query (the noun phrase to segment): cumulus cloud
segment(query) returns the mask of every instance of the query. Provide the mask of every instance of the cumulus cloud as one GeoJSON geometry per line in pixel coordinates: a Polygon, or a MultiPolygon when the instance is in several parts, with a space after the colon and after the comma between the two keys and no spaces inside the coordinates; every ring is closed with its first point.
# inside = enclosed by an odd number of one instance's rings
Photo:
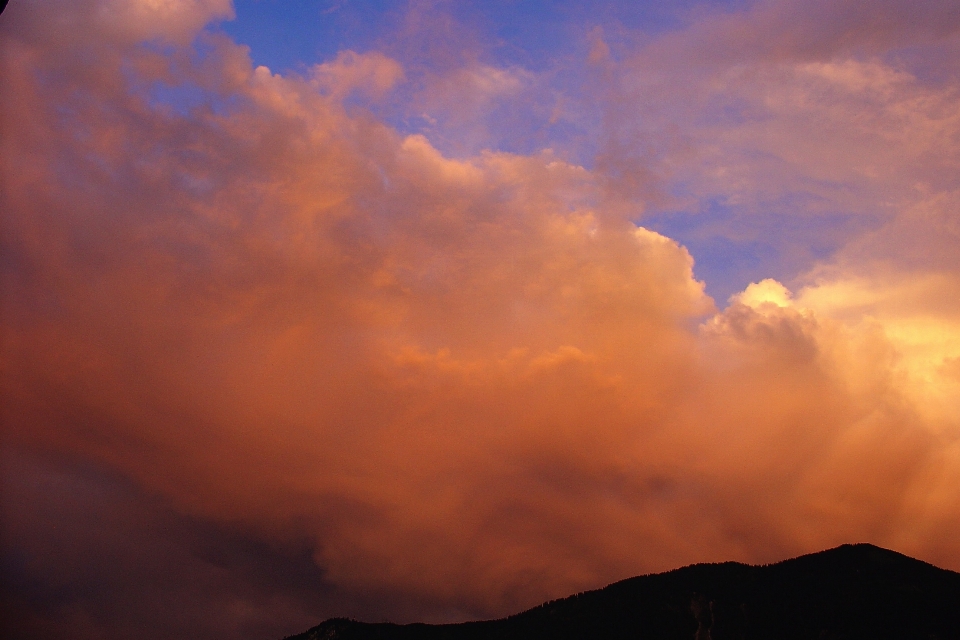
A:
{"type": "MultiPolygon", "coordinates": [[[[603,197],[608,178],[547,151],[526,155],[487,151],[454,160],[421,135],[408,135],[343,105],[348,92],[359,88],[383,96],[403,76],[400,64],[382,55],[346,53],[301,78],[252,67],[244,47],[205,34],[203,54],[186,43],[203,21],[228,14],[228,5],[181,2],[186,9],[135,38],[169,37],[173,53],[135,44],[127,27],[103,33],[87,59],[65,64],[57,30],[34,21],[43,9],[13,7],[4,15],[2,117],[3,379],[5,442],[19,452],[69,458],[111,470],[180,516],[281,545],[307,542],[325,583],[349,594],[390,598],[399,618],[494,616],[630,575],[706,560],[767,561],[852,540],[870,540],[958,568],[956,497],[960,436],[954,410],[960,389],[953,239],[955,199],[939,188],[920,205],[896,209],[888,226],[819,266],[795,292],[769,278],[750,285],[719,310],[694,274],[694,259],[677,241],[635,223],[603,197]],[[898,279],[890,272],[905,262],[901,228],[922,247],[925,230],[937,238],[942,261],[920,260],[898,279]],[[156,82],[200,87],[202,101],[178,109],[155,99],[156,82]]],[[[846,95],[880,94],[878,111],[921,121],[953,99],[877,62],[803,62],[775,73],[778,83],[744,84],[743,94],[767,105],[776,131],[801,108],[836,113],[838,124],[860,103],[846,95]],[[773,99],[807,84],[839,86],[837,103],[773,99]]],[[[512,91],[519,80],[503,71],[463,69],[483,91],[512,91]]],[[[125,4],[118,23],[134,25],[179,3],[125,4]]],[[[723,151],[734,137],[760,146],[762,134],[746,123],[716,132],[723,151]]],[[[63,21],[110,9],[110,2],[57,7],[63,21]]],[[[938,156],[936,134],[913,157],[938,156]]],[[[816,159],[796,162],[814,173],[816,159]]]]}

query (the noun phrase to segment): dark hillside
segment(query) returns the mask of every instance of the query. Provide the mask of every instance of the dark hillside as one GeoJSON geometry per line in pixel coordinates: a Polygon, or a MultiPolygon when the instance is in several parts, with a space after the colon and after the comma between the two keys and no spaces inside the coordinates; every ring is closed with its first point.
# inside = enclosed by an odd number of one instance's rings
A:
{"type": "Polygon", "coordinates": [[[885,549],[866,544],[848,545],[767,566],[751,566],[733,562],[695,565],[660,574],[632,578],[595,590],[548,603],[501,620],[442,625],[410,624],[371,624],[336,618],[287,640],[407,640],[652,639],[714,640],[832,639],[960,640],[960,575],[885,549]]]}

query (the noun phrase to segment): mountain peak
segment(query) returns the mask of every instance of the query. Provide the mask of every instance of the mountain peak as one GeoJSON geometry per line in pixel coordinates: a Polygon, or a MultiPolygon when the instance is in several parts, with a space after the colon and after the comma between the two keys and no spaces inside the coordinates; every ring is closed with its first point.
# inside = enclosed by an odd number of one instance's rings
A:
{"type": "Polygon", "coordinates": [[[526,640],[544,638],[554,640],[599,639],[769,640],[773,639],[892,640],[959,640],[960,632],[960,575],[873,544],[849,544],[768,565],[756,566],[733,562],[692,565],[668,572],[630,578],[599,589],[556,600],[500,620],[440,625],[370,624],[335,618],[289,640],[526,640]]]}

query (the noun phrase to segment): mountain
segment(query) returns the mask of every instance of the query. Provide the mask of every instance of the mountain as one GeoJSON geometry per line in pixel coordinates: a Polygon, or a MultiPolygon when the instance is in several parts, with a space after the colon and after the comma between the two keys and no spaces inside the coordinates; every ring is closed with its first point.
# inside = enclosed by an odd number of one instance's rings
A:
{"type": "Polygon", "coordinates": [[[693,565],[665,573],[630,578],[599,589],[556,600],[504,619],[443,625],[366,623],[335,618],[288,640],[617,640],[621,639],[746,640],[812,639],[847,640],[960,640],[960,575],[871,544],[847,545],[762,567],[733,562],[693,565]]]}

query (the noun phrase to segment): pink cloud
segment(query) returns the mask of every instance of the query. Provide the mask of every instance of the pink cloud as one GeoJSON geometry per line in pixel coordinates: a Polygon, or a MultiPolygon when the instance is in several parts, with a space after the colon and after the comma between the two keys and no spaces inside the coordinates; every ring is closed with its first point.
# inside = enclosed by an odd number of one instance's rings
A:
{"type": "MultiPolygon", "coordinates": [[[[720,311],[694,275],[692,256],[676,241],[634,224],[604,193],[609,179],[546,151],[528,156],[490,151],[459,159],[444,156],[425,136],[402,134],[367,114],[351,114],[340,101],[349,88],[386,92],[401,76],[399,63],[379,54],[343,54],[308,78],[285,77],[251,65],[244,49],[223,38],[209,38],[213,53],[195,64],[184,41],[205,21],[228,13],[227,5],[146,3],[123,9],[83,60],[64,61],[63,51],[86,45],[36,21],[42,9],[11,11],[2,51],[2,167],[3,246],[5,439],[14,447],[83,459],[113,470],[192,518],[237,526],[267,541],[311,540],[313,559],[339,589],[407,598],[413,615],[492,616],[630,575],[703,560],[767,561],[852,540],[877,541],[957,569],[960,551],[955,542],[956,418],[925,410],[924,377],[934,371],[944,407],[957,401],[955,307],[935,313],[936,287],[902,284],[881,269],[856,271],[839,256],[794,295],[776,281],[758,282],[720,311]],[[182,115],[151,100],[148,86],[158,78],[196,83],[215,99],[231,97],[228,108],[204,103],[182,115]],[[165,61],[134,40],[164,36],[180,48],[165,61]],[[831,294],[853,282],[870,301],[870,314],[844,307],[853,296],[831,294]],[[939,332],[911,342],[908,333],[932,317],[939,332]]],[[[850,139],[864,163],[878,158],[880,177],[899,174],[898,155],[931,160],[931,184],[949,161],[936,154],[938,131],[952,133],[953,120],[933,117],[954,99],[880,63],[853,60],[794,64],[727,79],[722,89],[763,107],[775,123],[698,129],[715,176],[723,158],[755,189],[781,189],[794,178],[762,168],[749,151],[775,148],[803,177],[817,176],[823,148],[838,150],[850,139]],[[807,109],[840,132],[866,100],[868,128],[807,148],[795,119],[807,109]],[[885,153],[880,143],[907,120],[916,146],[885,153]]],[[[903,228],[948,229],[954,200],[943,196],[925,208],[890,214],[903,228]]],[[[899,232],[862,246],[870,257],[894,261],[899,232]]],[[[482,90],[510,89],[511,76],[481,69],[482,90]]],[[[953,263],[917,267],[921,272],[953,286],[953,263]]],[[[62,19],[84,20],[89,8],[110,9],[110,3],[59,9],[62,19]]],[[[656,178],[625,173],[639,192],[656,178]]],[[[863,192],[884,192],[873,177],[863,192]]]]}

